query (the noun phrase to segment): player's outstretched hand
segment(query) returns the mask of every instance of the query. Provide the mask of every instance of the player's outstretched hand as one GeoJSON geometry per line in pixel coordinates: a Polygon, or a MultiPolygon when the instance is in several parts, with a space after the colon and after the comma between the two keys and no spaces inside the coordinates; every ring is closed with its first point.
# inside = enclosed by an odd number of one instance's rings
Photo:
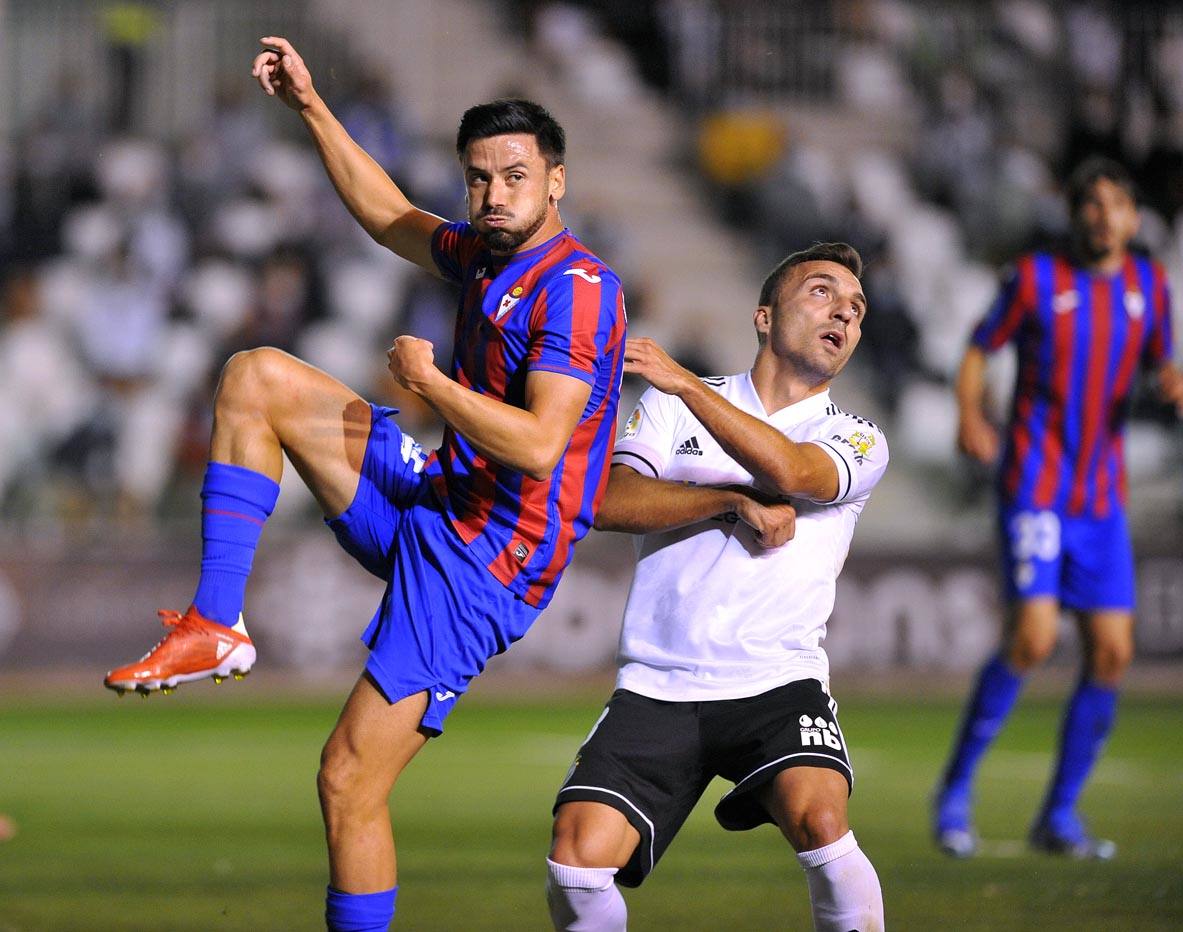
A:
{"type": "Polygon", "coordinates": [[[434,364],[434,347],[430,341],[407,335],[401,335],[395,339],[387,354],[389,371],[400,385],[410,390],[432,378],[441,374],[434,364]]]}
{"type": "Polygon", "coordinates": [[[624,372],[639,375],[660,391],[676,395],[681,388],[697,383],[697,378],[694,373],[674,361],[662,347],[649,337],[629,338],[626,342],[624,372]]]}
{"type": "Polygon", "coordinates": [[[292,109],[299,111],[308,107],[317,99],[310,73],[300,56],[288,40],[278,36],[266,36],[259,40],[266,49],[255,57],[252,68],[252,74],[257,80],[261,88],[270,96],[277,96],[292,109]]]}
{"type": "Polygon", "coordinates": [[[753,489],[745,489],[745,497],[737,508],[736,513],[740,519],[753,528],[757,542],[762,548],[771,549],[781,546],[793,538],[795,534],[796,511],[791,503],[761,496],[753,489]]]}
{"type": "Polygon", "coordinates": [[[958,446],[960,450],[983,464],[992,465],[998,457],[1000,444],[998,432],[986,418],[979,414],[963,415],[960,420],[958,434],[958,446]]]}

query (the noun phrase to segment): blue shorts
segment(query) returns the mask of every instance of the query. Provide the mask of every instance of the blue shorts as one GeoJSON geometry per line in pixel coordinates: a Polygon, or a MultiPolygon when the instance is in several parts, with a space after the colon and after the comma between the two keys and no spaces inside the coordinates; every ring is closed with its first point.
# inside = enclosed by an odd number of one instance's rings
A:
{"type": "Polygon", "coordinates": [[[1119,512],[1107,518],[1069,517],[1050,510],[1030,510],[1004,505],[999,512],[1003,570],[1007,599],[1011,601],[1047,596],[1054,596],[1066,607],[1080,611],[1111,609],[1133,611],[1135,599],[1135,580],[1133,551],[1125,515],[1119,512]]]}
{"type": "Polygon", "coordinates": [[[390,418],[397,410],[373,404],[371,429],[355,499],[342,515],[326,521],[342,546],[367,570],[388,582],[380,607],[361,637],[371,652],[365,668],[391,703],[426,690],[430,701],[420,726],[436,735],[443,731],[443,721],[471,680],[481,672],[490,657],[501,652],[525,633],[540,611],[516,597],[481,563],[474,559],[442,510],[422,469],[426,458],[423,449],[390,418]]]}

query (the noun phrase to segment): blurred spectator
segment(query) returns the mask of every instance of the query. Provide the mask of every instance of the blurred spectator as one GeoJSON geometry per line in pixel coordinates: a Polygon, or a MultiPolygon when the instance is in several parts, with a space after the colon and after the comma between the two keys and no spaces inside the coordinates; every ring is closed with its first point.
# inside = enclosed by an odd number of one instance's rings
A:
{"type": "Polygon", "coordinates": [[[0,287],[0,506],[4,503],[14,484],[23,480],[35,485],[43,459],[90,416],[94,402],[94,388],[62,325],[46,314],[39,279],[31,267],[12,267],[0,287]]]}
{"type": "Polygon", "coordinates": [[[374,69],[369,69],[358,75],[351,93],[336,106],[340,121],[350,135],[388,174],[398,178],[406,167],[411,153],[414,135],[407,124],[407,117],[398,106],[397,97],[384,74],[374,69]]]}

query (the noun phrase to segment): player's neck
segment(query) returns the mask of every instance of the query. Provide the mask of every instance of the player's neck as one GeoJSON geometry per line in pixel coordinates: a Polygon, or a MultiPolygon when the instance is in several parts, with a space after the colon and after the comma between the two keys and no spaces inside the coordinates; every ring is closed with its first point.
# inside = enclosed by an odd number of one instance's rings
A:
{"type": "Polygon", "coordinates": [[[1127,260],[1129,253],[1127,249],[1121,249],[1098,255],[1089,255],[1085,249],[1078,244],[1074,250],[1074,258],[1076,263],[1091,274],[1111,277],[1121,271],[1127,260]]]}
{"type": "Polygon", "coordinates": [[[753,386],[766,412],[771,414],[827,390],[831,384],[829,379],[819,382],[804,377],[796,370],[767,352],[760,352],[750,372],[753,386]]]}

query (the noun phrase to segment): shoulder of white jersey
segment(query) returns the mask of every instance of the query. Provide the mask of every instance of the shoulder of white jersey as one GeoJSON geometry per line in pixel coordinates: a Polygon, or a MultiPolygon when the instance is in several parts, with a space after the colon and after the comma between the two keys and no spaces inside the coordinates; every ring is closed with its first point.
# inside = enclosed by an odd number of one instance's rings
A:
{"type": "Polygon", "coordinates": [[[837,447],[845,448],[857,464],[862,465],[864,461],[885,462],[887,454],[887,439],[883,430],[870,419],[844,411],[832,403],[825,408],[822,418],[818,424],[818,435],[814,440],[837,450],[837,447]]]}
{"type": "Polygon", "coordinates": [[[843,410],[836,404],[832,402],[824,408],[824,415],[829,417],[836,418],[847,421],[853,426],[857,426],[866,427],[879,432],[880,434],[884,433],[881,427],[869,419],[843,410]]]}

